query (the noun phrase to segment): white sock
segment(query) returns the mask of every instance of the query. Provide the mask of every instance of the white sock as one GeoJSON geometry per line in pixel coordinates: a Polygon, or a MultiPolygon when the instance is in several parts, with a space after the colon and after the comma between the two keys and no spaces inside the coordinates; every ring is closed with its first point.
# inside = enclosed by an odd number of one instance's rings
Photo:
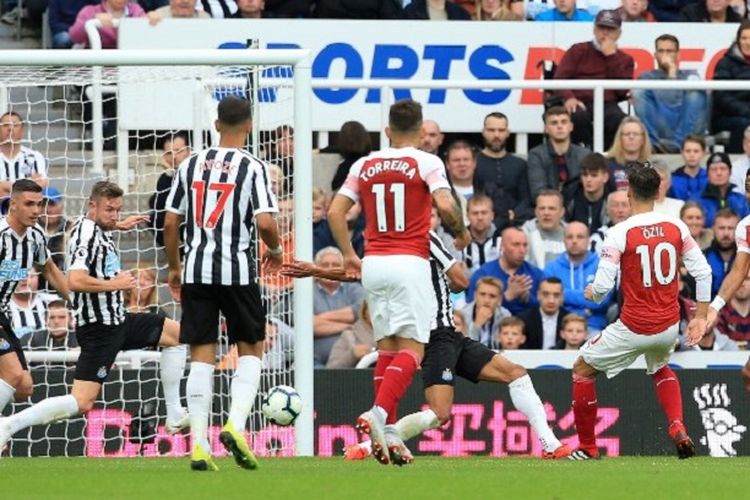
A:
{"type": "Polygon", "coordinates": [[[15,392],[15,388],[6,382],[2,379],[0,379],[0,414],[1,414],[6,405],[11,401],[15,392]]]}
{"type": "Polygon", "coordinates": [[[186,353],[187,346],[183,344],[178,346],[163,348],[162,350],[160,366],[160,376],[165,402],[167,417],[168,421],[175,422],[182,418],[183,414],[183,409],[180,398],[180,382],[183,375],[186,363],[186,353]]]}
{"type": "Polygon", "coordinates": [[[191,366],[186,385],[186,391],[188,410],[190,418],[192,445],[193,447],[199,444],[203,446],[205,451],[210,451],[207,435],[208,424],[213,394],[213,381],[214,365],[200,362],[191,362],[191,366]]]}
{"type": "Polygon", "coordinates": [[[386,420],[388,415],[386,411],[381,407],[377,405],[374,405],[371,410],[376,416],[378,416],[384,423],[386,420]]]}
{"type": "Polygon", "coordinates": [[[395,425],[403,441],[407,441],[427,430],[437,428],[440,424],[438,419],[433,410],[429,409],[420,412],[416,412],[405,416],[398,420],[395,425]]]}
{"type": "Polygon", "coordinates": [[[8,418],[11,434],[15,434],[18,431],[34,425],[44,424],[72,417],[79,413],[78,403],[72,395],[67,395],[63,396],[55,397],[45,399],[34,405],[8,418]]]}
{"type": "Polygon", "coordinates": [[[545,451],[551,452],[558,448],[561,444],[552,431],[547,422],[546,414],[542,403],[534,388],[533,384],[528,374],[513,381],[508,385],[511,398],[514,406],[528,418],[530,424],[536,433],[545,451]]]}
{"type": "Polygon", "coordinates": [[[231,386],[231,401],[229,413],[229,420],[238,432],[244,432],[249,415],[255,400],[260,381],[262,364],[260,358],[250,355],[246,355],[239,357],[236,370],[233,376],[231,386]]]}

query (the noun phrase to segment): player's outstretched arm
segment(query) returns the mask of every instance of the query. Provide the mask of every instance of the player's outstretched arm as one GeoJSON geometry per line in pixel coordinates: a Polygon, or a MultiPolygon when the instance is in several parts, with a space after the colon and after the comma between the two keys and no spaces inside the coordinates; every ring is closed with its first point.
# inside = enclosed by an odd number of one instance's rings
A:
{"type": "Polygon", "coordinates": [[[283,260],[283,249],[280,244],[278,233],[278,227],[276,221],[270,212],[264,212],[256,214],[255,223],[259,234],[267,249],[265,253],[261,258],[264,271],[269,272],[274,272],[280,268],[283,260]]]}
{"type": "Polygon", "coordinates": [[[103,279],[99,279],[89,275],[87,270],[73,269],[68,274],[68,285],[71,291],[81,293],[98,293],[132,289],[136,287],[137,281],[133,275],[128,271],[121,272],[112,279],[107,280],[103,279]]]}
{"type": "Polygon", "coordinates": [[[355,279],[359,279],[361,271],[361,263],[352,245],[347,225],[346,214],[349,210],[354,205],[355,201],[345,195],[337,194],[332,201],[328,213],[328,221],[331,232],[337,245],[342,252],[344,259],[344,269],[349,277],[355,279]]]}
{"type": "Polygon", "coordinates": [[[181,280],[181,265],[179,251],[180,240],[179,239],[179,228],[182,218],[181,216],[168,210],[165,215],[165,220],[163,233],[164,239],[165,251],[167,256],[169,272],[168,273],[168,284],[172,295],[175,300],[180,300],[181,280]]]}
{"type": "Polygon", "coordinates": [[[125,231],[130,230],[134,228],[141,223],[145,223],[150,221],[150,216],[143,214],[138,214],[132,215],[124,219],[117,222],[115,228],[118,230],[125,231]]]}
{"type": "Polygon", "coordinates": [[[312,277],[345,282],[351,282],[358,281],[357,279],[347,276],[344,267],[332,268],[322,268],[312,263],[304,261],[295,261],[290,264],[285,264],[282,266],[281,275],[294,278],[299,278],[312,277]]]}
{"type": "Polygon", "coordinates": [[[450,189],[441,188],[434,191],[432,195],[436,207],[441,218],[448,226],[453,234],[456,238],[455,243],[457,250],[462,250],[470,244],[471,240],[471,236],[465,225],[461,208],[454,198],[450,189]]]}
{"type": "Polygon", "coordinates": [[[70,291],[67,280],[65,276],[50,257],[42,270],[42,275],[53,287],[65,301],[70,300],[70,291]]]}

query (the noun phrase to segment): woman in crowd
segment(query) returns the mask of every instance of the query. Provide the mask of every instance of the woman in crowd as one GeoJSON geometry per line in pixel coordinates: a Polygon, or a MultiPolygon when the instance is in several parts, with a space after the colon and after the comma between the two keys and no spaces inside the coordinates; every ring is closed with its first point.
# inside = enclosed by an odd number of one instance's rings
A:
{"type": "Polygon", "coordinates": [[[687,226],[691,235],[698,244],[701,250],[707,249],[713,240],[713,234],[712,230],[705,227],[705,213],[703,208],[697,201],[686,201],[680,210],[680,218],[687,226]]]}
{"type": "Polygon", "coordinates": [[[524,5],[523,0],[475,0],[475,19],[482,21],[486,20],[501,21],[520,21],[524,19],[524,5]]]}
{"type": "Polygon", "coordinates": [[[651,157],[651,144],[645,127],[641,120],[634,116],[627,116],[621,121],[612,145],[607,154],[609,160],[610,182],[616,190],[626,190],[628,185],[625,167],[626,163],[635,161],[644,162],[651,157]]]}

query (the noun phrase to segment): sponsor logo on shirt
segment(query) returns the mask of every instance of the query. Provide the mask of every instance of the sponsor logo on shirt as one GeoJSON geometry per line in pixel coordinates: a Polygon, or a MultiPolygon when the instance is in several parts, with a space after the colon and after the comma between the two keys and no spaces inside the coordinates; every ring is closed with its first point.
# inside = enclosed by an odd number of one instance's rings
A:
{"type": "Polygon", "coordinates": [[[19,281],[28,277],[28,270],[22,267],[20,260],[4,260],[0,265],[0,280],[5,281],[19,281]]]}

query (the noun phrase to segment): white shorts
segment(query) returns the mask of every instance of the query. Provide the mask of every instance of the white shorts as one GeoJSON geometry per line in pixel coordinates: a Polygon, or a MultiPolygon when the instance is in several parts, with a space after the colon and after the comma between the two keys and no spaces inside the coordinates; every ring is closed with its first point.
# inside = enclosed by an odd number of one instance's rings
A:
{"type": "Polygon", "coordinates": [[[608,378],[612,378],[629,366],[642,354],[644,355],[648,374],[652,374],[667,365],[671,354],[674,350],[679,332],[679,323],[676,323],[663,332],[651,335],[642,335],[634,333],[619,320],[605,328],[602,333],[588,340],[582,347],[580,351],[582,357],[585,362],[600,372],[605,372],[608,378]]]}
{"type": "Polygon", "coordinates": [[[362,283],[373,327],[375,342],[392,335],[399,337],[412,339],[425,344],[429,341],[431,320],[436,313],[436,302],[432,285],[429,261],[416,256],[401,255],[391,256],[368,256],[362,260],[362,283]]]}

